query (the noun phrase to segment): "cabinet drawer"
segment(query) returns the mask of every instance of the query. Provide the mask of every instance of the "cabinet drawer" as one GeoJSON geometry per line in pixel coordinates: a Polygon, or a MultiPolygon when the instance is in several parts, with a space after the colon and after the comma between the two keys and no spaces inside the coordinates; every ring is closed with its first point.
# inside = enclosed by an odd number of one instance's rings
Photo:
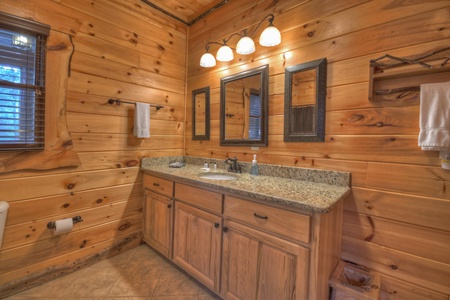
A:
{"type": "Polygon", "coordinates": [[[171,181],[159,178],[160,177],[151,176],[153,175],[144,174],[143,183],[144,181],[144,188],[147,189],[152,190],[172,198],[173,194],[173,187],[174,183],[171,181]]]}
{"type": "Polygon", "coordinates": [[[225,216],[242,221],[257,228],[262,229],[294,239],[302,242],[309,243],[310,235],[310,216],[297,213],[282,209],[237,198],[230,196],[226,196],[225,201],[224,212],[225,216]]]}
{"type": "Polygon", "coordinates": [[[222,213],[222,194],[209,191],[205,190],[182,184],[176,183],[175,188],[175,198],[190,203],[199,207],[204,208],[213,212],[222,213]]]}

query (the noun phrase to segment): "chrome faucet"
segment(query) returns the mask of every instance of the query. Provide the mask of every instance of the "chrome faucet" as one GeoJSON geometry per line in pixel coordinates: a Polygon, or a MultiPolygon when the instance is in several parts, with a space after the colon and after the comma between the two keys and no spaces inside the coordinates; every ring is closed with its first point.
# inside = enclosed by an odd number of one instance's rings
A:
{"type": "Polygon", "coordinates": [[[236,157],[232,158],[234,159],[228,158],[224,161],[224,163],[229,165],[228,172],[241,173],[242,173],[241,169],[241,165],[240,165],[237,163],[238,159],[236,157]]]}

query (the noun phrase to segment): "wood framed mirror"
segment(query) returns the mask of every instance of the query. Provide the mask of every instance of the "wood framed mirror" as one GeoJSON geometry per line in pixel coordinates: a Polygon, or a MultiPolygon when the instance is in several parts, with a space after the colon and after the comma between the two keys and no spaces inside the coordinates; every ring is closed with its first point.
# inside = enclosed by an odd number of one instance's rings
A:
{"type": "Polygon", "coordinates": [[[192,140],[210,140],[210,89],[209,87],[210,86],[198,89],[192,91],[192,140]]]}
{"type": "Polygon", "coordinates": [[[222,78],[220,88],[220,100],[221,104],[220,119],[220,145],[249,146],[268,146],[268,87],[269,67],[266,65],[256,68],[222,78]]]}
{"type": "Polygon", "coordinates": [[[284,142],[323,142],[325,138],[325,114],[326,92],[326,78],[327,62],[325,58],[285,68],[285,79],[284,142]]]}

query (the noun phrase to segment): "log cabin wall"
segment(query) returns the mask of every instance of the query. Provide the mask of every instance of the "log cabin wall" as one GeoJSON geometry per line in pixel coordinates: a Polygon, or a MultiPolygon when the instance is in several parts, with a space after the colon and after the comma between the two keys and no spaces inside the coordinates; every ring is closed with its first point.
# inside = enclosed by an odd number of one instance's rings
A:
{"type": "MultiPolygon", "coordinates": [[[[406,102],[368,102],[369,61],[387,53],[398,56],[408,56],[446,47],[450,44],[450,1],[344,0],[286,0],[282,1],[262,0],[258,1],[232,1],[189,28],[187,96],[193,90],[207,86],[211,87],[211,139],[207,141],[192,141],[191,102],[187,101],[186,155],[222,159],[235,156],[244,161],[251,161],[253,153],[258,154],[258,162],[352,172],[353,193],[345,202],[343,249],[342,258],[364,265],[382,274],[382,299],[449,299],[450,290],[450,171],[441,170],[437,152],[423,152],[418,146],[419,118],[419,99],[406,102]],[[219,122],[220,78],[265,64],[270,64],[269,109],[269,145],[254,151],[249,147],[219,146],[219,122]],[[328,59],[327,101],[326,106],[326,140],[322,143],[283,143],[284,68],[324,57],[328,59]],[[270,12],[276,14],[274,24],[282,33],[282,44],[272,48],[263,48],[256,42],[256,52],[249,56],[236,56],[231,63],[220,63],[214,68],[201,68],[198,63],[208,41],[219,41],[245,28],[251,33],[259,21],[270,12]]],[[[228,45],[234,47],[238,38],[233,38],[228,45]]],[[[210,52],[215,53],[219,47],[212,44],[210,52]]],[[[263,31],[261,27],[254,39],[263,31]]]]}
{"type": "Polygon", "coordinates": [[[68,36],[72,37],[74,49],[70,69],[51,77],[53,81],[47,83],[47,90],[60,84],[68,75],[67,98],[63,99],[66,107],[67,127],[73,141],[73,151],[77,152],[81,162],[80,167],[55,169],[48,171],[18,171],[0,174],[0,200],[10,204],[3,243],[0,253],[0,297],[7,295],[49,280],[94,262],[106,256],[116,254],[139,245],[141,241],[143,190],[139,164],[140,158],[144,156],[183,155],[184,133],[187,27],[137,0],[1,0],[0,11],[51,25],[50,38],[56,35],[63,35],[69,42],[60,49],[72,48],[68,36]],[[151,107],[151,139],[137,139],[132,134],[134,105],[115,106],[107,103],[109,97],[157,104],[166,106],[158,111],[151,107]],[[80,215],[84,221],[75,225],[72,232],[54,239],[46,226],[48,222],[80,215]]]}

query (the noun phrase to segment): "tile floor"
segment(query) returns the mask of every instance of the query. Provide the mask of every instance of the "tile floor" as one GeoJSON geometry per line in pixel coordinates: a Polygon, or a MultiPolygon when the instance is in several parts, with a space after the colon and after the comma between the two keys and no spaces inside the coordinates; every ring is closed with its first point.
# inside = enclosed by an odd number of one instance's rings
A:
{"type": "Polygon", "coordinates": [[[10,300],[37,299],[80,299],[87,300],[91,299],[146,300],[206,300],[221,299],[208,293],[204,287],[157,254],[148,245],[142,245],[134,249],[68,275],[34,288],[6,298],[10,300]]]}

